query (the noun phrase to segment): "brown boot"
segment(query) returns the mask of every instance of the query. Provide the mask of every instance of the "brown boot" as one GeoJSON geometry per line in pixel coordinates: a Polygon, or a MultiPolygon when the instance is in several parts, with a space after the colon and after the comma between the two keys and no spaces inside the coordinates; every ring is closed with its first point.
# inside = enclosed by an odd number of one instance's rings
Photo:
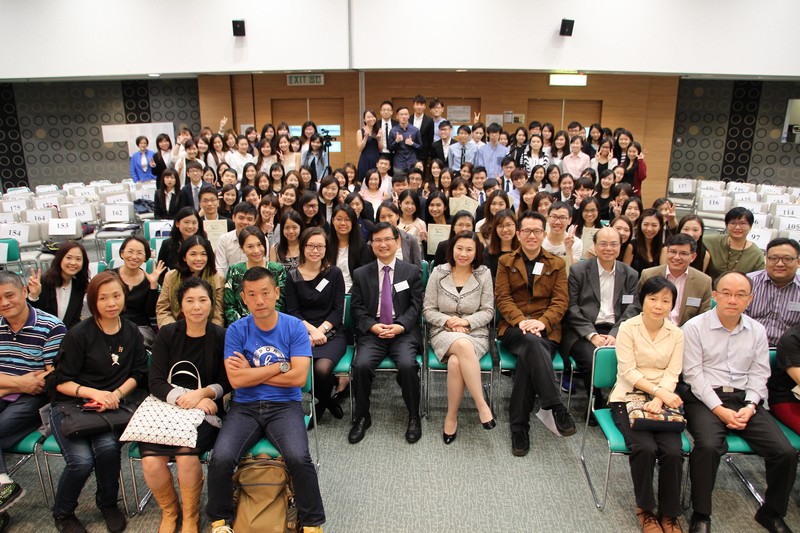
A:
{"type": "Polygon", "coordinates": [[[660,523],[662,530],[666,533],[683,533],[678,517],[669,517],[662,515],[660,517],[660,523]]]}
{"type": "Polygon", "coordinates": [[[658,518],[652,512],[637,507],[637,516],[639,519],[643,533],[663,533],[663,529],[659,523],[658,518]]]}
{"type": "Polygon", "coordinates": [[[199,533],[199,528],[200,516],[199,511],[201,495],[204,483],[204,478],[200,478],[202,479],[193,487],[188,486],[179,480],[183,513],[183,519],[181,533],[199,533]]]}
{"type": "Polygon", "coordinates": [[[162,519],[157,533],[175,533],[180,510],[179,509],[177,494],[174,487],[172,474],[170,473],[169,480],[160,487],[152,490],[153,495],[161,509],[162,519]]]}

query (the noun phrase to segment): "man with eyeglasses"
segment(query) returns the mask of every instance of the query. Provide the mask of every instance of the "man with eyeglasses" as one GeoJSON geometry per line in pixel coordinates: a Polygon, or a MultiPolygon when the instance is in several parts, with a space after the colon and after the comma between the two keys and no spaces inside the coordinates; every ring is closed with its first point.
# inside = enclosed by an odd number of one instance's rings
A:
{"type": "Polygon", "coordinates": [[[771,415],[760,407],[767,394],[767,380],[770,374],[769,349],[765,327],[743,313],[752,300],[753,281],[743,273],[730,271],[721,274],[716,280],[713,295],[717,303],[716,307],[688,321],[683,327],[685,343],[683,369],[684,381],[691,388],[682,392],[688,426],[694,440],[690,461],[693,512],[690,524],[690,532],[709,532],[712,512],[712,493],[721,456],[727,452],[726,435],[730,433],[742,437],[758,455],[765,458],[767,487],[764,503],[755,515],[755,520],[769,531],[790,531],[783,520],[796,476],[797,454],[771,415]]]}
{"type": "Polygon", "coordinates": [[[747,274],[753,282],[753,299],[744,313],[762,324],[766,329],[770,346],[776,346],[781,336],[793,326],[800,324],[800,277],[797,272],[798,268],[798,255],[800,255],[800,245],[796,240],[785,238],[776,238],[769,242],[766,249],[766,269],[747,274]]]}
{"type": "Polygon", "coordinates": [[[530,426],[529,418],[534,406],[535,398],[539,397],[540,409],[536,416],[557,436],[568,436],[576,433],[576,428],[562,401],[556,385],[552,359],[562,335],[561,324],[568,307],[569,301],[566,266],[563,260],[543,249],[542,244],[545,237],[546,218],[538,212],[525,211],[517,221],[517,235],[521,247],[499,258],[495,290],[497,309],[502,317],[497,331],[503,343],[517,358],[517,366],[509,406],[510,427],[512,434],[512,455],[525,456],[530,448],[529,432],[530,426]]]}
{"type": "Polygon", "coordinates": [[[372,251],[377,259],[355,270],[353,276],[351,314],[357,330],[357,355],[352,364],[353,388],[355,399],[354,423],[347,438],[352,445],[360,442],[371,425],[370,398],[375,371],[380,363],[388,356],[394,363],[397,369],[397,381],[401,388],[409,419],[405,438],[410,443],[416,443],[421,437],[422,431],[419,412],[420,396],[420,381],[416,359],[421,340],[418,323],[422,305],[422,294],[421,271],[417,266],[398,259],[396,254],[400,244],[400,230],[390,222],[382,221],[375,226],[371,238],[372,251]]]}
{"type": "MultiPolygon", "coordinates": [[[[674,284],[678,290],[676,304],[670,313],[669,318],[674,324],[681,326],[694,317],[711,309],[712,280],[709,276],[689,266],[696,257],[697,244],[692,236],[685,234],[675,234],[668,239],[666,247],[666,258],[667,264],[643,270],[639,282],[639,290],[647,279],[657,276],[664,277],[674,284]]],[[[641,312],[641,306],[636,298],[635,302],[636,312],[641,312]]]]}
{"type": "MultiPolygon", "coordinates": [[[[615,345],[617,333],[622,322],[638,314],[634,306],[638,277],[636,271],[617,259],[620,246],[620,235],[615,229],[607,227],[599,230],[593,237],[597,258],[578,263],[570,269],[568,278],[569,306],[565,318],[564,334],[561,343],[561,353],[574,359],[580,372],[588,395],[591,384],[591,367],[595,348],[615,345]]],[[[604,406],[601,391],[596,388],[594,396],[596,410],[604,406]]],[[[590,419],[591,426],[596,424],[590,419]]]]}
{"type": "Polygon", "coordinates": [[[581,239],[575,239],[575,228],[570,228],[573,215],[573,208],[565,202],[555,202],[550,207],[548,211],[549,226],[546,238],[542,243],[542,247],[552,254],[563,259],[566,263],[568,269],[573,265],[578,263],[581,259],[583,249],[583,245],[581,239]]]}

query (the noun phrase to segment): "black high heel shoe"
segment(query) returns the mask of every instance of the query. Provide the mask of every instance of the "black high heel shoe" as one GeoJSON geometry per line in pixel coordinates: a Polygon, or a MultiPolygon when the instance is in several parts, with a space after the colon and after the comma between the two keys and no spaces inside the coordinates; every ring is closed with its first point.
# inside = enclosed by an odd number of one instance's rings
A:
{"type": "Polygon", "coordinates": [[[457,435],[457,431],[452,434],[448,434],[444,432],[442,433],[443,443],[447,445],[451,444],[455,440],[457,435]]]}
{"type": "Polygon", "coordinates": [[[490,421],[486,422],[482,422],[482,425],[485,430],[490,430],[495,428],[496,426],[496,421],[493,417],[490,421]]]}

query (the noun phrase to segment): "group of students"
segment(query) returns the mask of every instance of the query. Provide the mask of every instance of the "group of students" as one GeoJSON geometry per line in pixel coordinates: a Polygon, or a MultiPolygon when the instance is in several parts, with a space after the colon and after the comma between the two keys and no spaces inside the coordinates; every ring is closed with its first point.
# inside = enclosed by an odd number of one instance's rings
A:
{"type": "MultiPolygon", "coordinates": [[[[0,390],[36,396],[44,404],[42,372],[56,362],[54,404],[90,397],[112,410],[136,387],[145,386],[165,401],[206,411],[196,449],[142,445],[144,476],[163,512],[161,531],[174,531],[179,505],[166,461],[176,456],[185,529],[196,527],[203,479],[198,457],[212,446],[207,513],[217,533],[229,531],[233,513],[231,475],[241,455],[265,433],[283,454],[295,483],[301,522],[310,531],[324,523],[324,512],[299,406],[300,388],[311,369],[314,375],[318,423],[326,410],[339,419],[344,415],[338,401],[352,385],[356,402],[348,442],[361,442],[371,425],[370,394],[376,367],[388,355],[394,362],[408,415],[407,442],[421,439],[419,370],[414,358],[422,346],[420,318],[428,323],[430,344],[439,360],[447,363],[448,409],[441,434],[445,445],[457,438],[458,410],[466,388],[474,399],[480,424],[489,431],[497,423],[482,395],[479,360],[488,351],[490,327],[498,310],[497,336],[518,359],[509,411],[513,455],[528,453],[530,416],[538,396],[538,417],[555,435],[570,436],[577,430],[559,395],[551,361],[557,348],[588,378],[594,346],[617,344],[620,369],[617,386],[608,400],[618,411],[619,390],[636,387],[657,397],[652,406],[678,404],[674,393],[682,355],[673,307],[694,308],[698,318],[729,311],[753,298],[751,284],[729,273],[796,266],[797,252],[772,262],[747,238],[753,214],[737,207],[726,215],[726,235],[703,238],[702,219],[689,216],[676,223],[673,206],[664,200],[645,210],[636,194],[645,160],[629,148],[623,160],[640,170],[632,186],[604,153],[632,146],[632,135],[622,130],[610,144],[600,128],[592,128],[580,151],[597,143],[593,160],[605,165],[597,186],[589,173],[572,186],[570,173],[529,163],[530,153],[497,155],[500,132],[491,126],[485,156],[474,137],[461,144],[461,156],[475,155],[478,164],[440,190],[453,161],[441,165],[437,180],[435,158],[427,168],[400,168],[395,154],[379,152],[376,162],[323,173],[318,183],[315,169],[284,174],[283,157],[262,190],[259,174],[240,162],[252,141],[245,136],[230,164],[212,157],[223,181],[218,184],[194,154],[188,135],[180,136],[186,162],[161,171],[155,206],[174,223],[150,273],[140,268],[151,256],[149,243],[136,235],[124,240],[119,252],[124,265],[89,279],[87,253],[79,242],[63,243],[46,273],[32,272],[26,287],[10,274],[0,279],[0,296],[13,304],[1,306],[0,335],[14,335],[39,317],[52,321],[52,338],[35,360],[0,366],[0,390]],[[716,279],[717,312],[688,294],[690,265],[716,279]],[[593,332],[576,326],[590,305],[574,305],[595,281],[579,281],[592,267],[597,285],[597,312],[590,320],[593,332]],[[332,372],[350,341],[357,344],[351,383],[337,381],[332,372]],[[202,386],[165,378],[173,364],[190,361],[200,370],[202,386]],[[637,359],[644,343],[655,343],[668,336],[673,347],[666,360],[637,359]],[[450,224],[450,236],[427,254],[427,223],[450,224]],[[229,217],[228,230],[213,246],[205,234],[203,221],[229,217]],[[476,212],[460,211],[450,217],[449,199],[466,193],[480,203],[476,212]],[[354,331],[343,330],[344,294],[350,293],[354,331]],[[234,400],[220,432],[221,398],[234,389],[234,400]],[[421,259],[434,262],[426,288],[422,286],[421,259]],[[588,226],[597,229],[584,254],[581,233],[588,226]],[[266,400],[281,408],[264,412],[257,406],[266,400]],[[145,345],[153,349],[148,377],[145,345]],[[84,295],[91,317],[81,320],[84,295]],[[366,166],[361,195],[355,184],[366,166]],[[545,175],[553,191],[538,189],[545,175]],[[670,269],[683,260],[680,277],[670,269]],[[382,192],[373,202],[370,190],[382,192]]],[[[124,530],[124,518],[115,507],[120,444],[115,434],[73,439],[59,434],[58,410],[53,408],[53,429],[67,461],[53,512],[59,531],[85,531],[74,514],[79,493],[94,466],[98,480],[98,502],[111,531],[124,530]]],[[[630,445],[644,447],[631,460],[642,527],[679,528],[673,500],[665,501],[660,520],[653,515],[652,472],[655,451],[615,419],[630,445]]],[[[715,470],[701,473],[692,466],[693,485],[710,491],[696,499],[692,527],[710,523],[710,495],[715,470]]],[[[771,490],[763,513],[774,522],[786,513],[779,490],[771,490]]],[[[0,511],[21,494],[17,485],[1,471],[0,511]]],[[[414,123],[399,108],[395,145],[414,146],[401,140],[414,123]]],[[[719,314],[724,328],[758,330],[758,322],[732,322],[719,314]]],[[[319,154],[311,133],[306,152],[315,163],[319,154]]],[[[761,365],[766,354],[760,345],[749,355],[761,365]]],[[[744,423],[730,420],[727,427],[743,432],[744,423]]],[[[18,402],[5,400],[0,417],[18,402]]],[[[747,385],[748,397],[758,405],[766,394],[750,395],[747,385]]],[[[695,432],[687,398],[690,431],[695,432]]]]}

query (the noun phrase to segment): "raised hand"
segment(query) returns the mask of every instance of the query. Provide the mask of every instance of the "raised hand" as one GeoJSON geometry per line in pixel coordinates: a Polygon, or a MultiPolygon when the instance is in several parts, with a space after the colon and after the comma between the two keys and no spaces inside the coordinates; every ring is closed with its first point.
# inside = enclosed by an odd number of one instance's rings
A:
{"type": "Polygon", "coordinates": [[[163,261],[158,261],[156,265],[154,265],[153,272],[148,274],[145,270],[145,277],[150,284],[152,290],[158,287],[158,281],[163,272],[167,270],[167,268],[163,261]]]}
{"type": "Polygon", "coordinates": [[[32,300],[37,300],[40,295],[42,290],[41,279],[41,270],[37,267],[35,270],[31,267],[31,274],[28,278],[28,282],[27,287],[29,295],[32,300]]]}
{"type": "Polygon", "coordinates": [[[224,115],[220,121],[220,125],[219,127],[220,131],[224,130],[224,129],[228,122],[228,117],[225,116],[224,115]]]}

